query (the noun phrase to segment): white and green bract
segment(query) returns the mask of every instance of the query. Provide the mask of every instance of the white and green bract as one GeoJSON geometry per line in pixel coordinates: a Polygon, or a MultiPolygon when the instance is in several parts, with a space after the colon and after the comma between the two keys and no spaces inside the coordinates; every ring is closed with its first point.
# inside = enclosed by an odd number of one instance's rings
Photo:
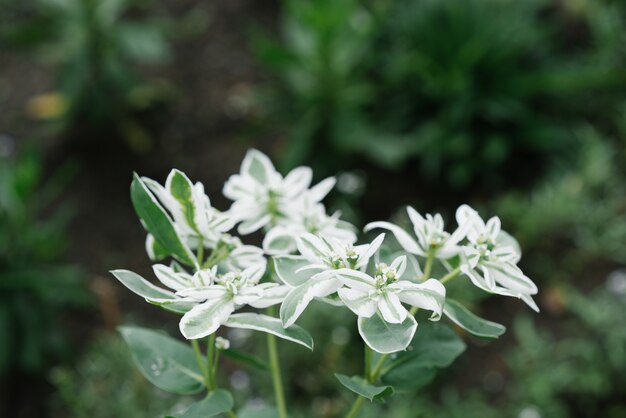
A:
{"type": "MultiPolygon", "coordinates": [[[[230,217],[211,206],[209,197],[205,194],[203,185],[197,181],[194,185],[183,172],[175,169],[170,172],[164,186],[149,178],[142,176],[142,181],[169,213],[173,221],[173,225],[178,235],[189,248],[194,249],[201,243],[206,247],[214,248],[224,233],[233,228],[234,223],[230,217]]],[[[149,234],[147,238],[146,249],[153,260],[157,257],[154,251],[154,238],[149,234]]]]}
{"type": "Polygon", "coordinates": [[[264,271],[257,267],[252,267],[242,271],[223,274],[216,274],[217,269],[208,270],[206,276],[207,282],[201,286],[190,287],[176,291],[177,295],[189,301],[193,301],[198,303],[182,317],[179,325],[182,334],[188,339],[198,339],[214,333],[221,325],[225,323],[235,310],[245,305],[249,305],[256,308],[264,308],[281,303],[289,287],[275,283],[259,283],[264,271]]]}
{"type": "Polygon", "coordinates": [[[467,205],[462,205],[456,212],[457,223],[467,225],[467,243],[462,248],[466,262],[461,265],[461,271],[468,276],[474,285],[488,292],[508,296],[512,296],[520,298],[534,310],[540,311],[532,297],[538,292],[537,286],[521,270],[517,265],[521,257],[521,253],[515,240],[508,234],[501,230],[501,223],[499,217],[492,217],[485,223],[476,211],[467,205]]]}
{"type": "Polygon", "coordinates": [[[306,198],[301,201],[299,206],[294,206],[289,218],[280,223],[272,228],[267,232],[263,241],[263,248],[266,253],[270,255],[275,255],[288,254],[294,252],[297,248],[296,241],[298,237],[306,233],[319,234],[331,238],[335,238],[340,241],[352,243],[356,242],[357,238],[354,226],[340,219],[340,212],[336,212],[330,216],[326,214],[325,206],[319,203],[310,204],[310,199],[306,198]]]}
{"type": "MultiPolygon", "coordinates": [[[[403,278],[406,268],[407,256],[399,256],[389,265],[380,262],[376,267],[376,271],[373,277],[361,271],[348,269],[340,269],[335,272],[344,287],[338,289],[338,295],[348,308],[354,312],[359,318],[359,331],[364,341],[374,350],[381,352],[380,345],[375,336],[369,333],[367,327],[362,327],[364,318],[371,318],[376,315],[389,324],[399,324],[408,323],[407,329],[400,328],[403,334],[409,333],[405,339],[407,346],[410,341],[417,325],[414,318],[402,303],[415,307],[432,311],[431,320],[440,320],[443,308],[446,294],[445,286],[435,279],[429,279],[422,283],[417,283],[403,278]]],[[[406,346],[396,346],[394,351],[404,350],[406,346]]]]}
{"type": "Polygon", "coordinates": [[[444,224],[442,216],[439,214],[432,215],[427,213],[424,218],[412,207],[408,206],[407,210],[417,240],[404,230],[398,226],[388,222],[379,221],[370,223],[365,227],[365,232],[375,228],[380,228],[388,230],[393,233],[396,238],[405,251],[420,256],[425,256],[430,253],[437,258],[444,259],[448,259],[456,255],[460,252],[459,242],[465,237],[465,230],[464,225],[460,225],[458,229],[451,234],[444,230],[444,224]]]}
{"type": "Polygon", "coordinates": [[[366,268],[370,259],[376,252],[384,239],[384,234],[381,234],[369,244],[355,246],[348,242],[343,242],[337,239],[308,233],[298,237],[297,246],[301,256],[291,256],[277,257],[276,265],[283,262],[298,268],[289,270],[290,274],[281,274],[281,270],[277,270],[279,278],[289,285],[295,286],[287,295],[281,306],[280,314],[283,325],[287,327],[294,323],[314,298],[323,298],[333,294],[343,285],[337,276],[336,271],[342,269],[350,269],[357,270],[366,268]]]}
{"type": "Polygon", "coordinates": [[[267,254],[287,254],[296,250],[295,239],[303,233],[321,233],[344,240],[356,241],[356,235],[351,225],[339,219],[339,212],[328,217],[325,207],[320,203],[335,185],[335,178],[329,177],[311,188],[312,170],[308,167],[297,167],[284,177],[276,170],[268,157],[259,151],[250,149],[243,160],[239,174],[231,176],[224,185],[223,194],[234,202],[228,212],[238,224],[238,232],[243,235],[249,234],[263,228],[267,231],[262,245],[267,254]]]}

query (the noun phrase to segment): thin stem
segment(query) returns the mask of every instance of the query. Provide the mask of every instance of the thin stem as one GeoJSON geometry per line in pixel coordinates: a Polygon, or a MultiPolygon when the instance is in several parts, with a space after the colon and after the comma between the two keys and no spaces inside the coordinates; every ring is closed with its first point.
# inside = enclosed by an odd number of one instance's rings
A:
{"type": "Polygon", "coordinates": [[[372,350],[365,343],[364,348],[364,375],[367,380],[369,380],[371,375],[371,366],[372,350]]]}
{"type": "Polygon", "coordinates": [[[346,416],[346,418],[356,418],[358,415],[361,409],[366,398],[361,396],[358,396],[353,404],[351,408],[346,416]]]}
{"type": "Polygon", "coordinates": [[[208,389],[213,391],[216,387],[215,382],[215,371],[217,366],[214,362],[215,339],[216,337],[215,332],[208,337],[207,354],[207,368],[206,372],[207,376],[207,379],[209,383],[208,389]]]}
{"type": "Polygon", "coordinates": [[[202,357],[202,356],[198,340],[196,339],[192,339],[191,344],[194,351],[195,357],[203,376],[205,385],[208,391],[210,391],[210,384],[209,375],[207,371],[206,365],[202,357]]]}
{"type": "Polygon", "coordinates": [[[368,381],[369,383],[373,383],[377,380],[380,375],[380,373],[385,362],[388,356],[388,354],[383,354],[379,359],[372,372],[370,378],[368,381]]]}
{"type": "Polygon", "coordinates": [[[444,284],[449,281],[456,277],[461,273],[460,266],[451,271],[442,278],[440,280],[441,283],[444,284]]]}
{"type": "Polygon", "coordinates": [[[430,274],[431,272],[434,259],[434,251],[430,250],[429,250],[427,254],[427,258],[426,260],[422,278],[422,282],[430,278],[430,274]]]}
{"type": "MultiPolygon", "coordinates": [[[[280,372],[280,367],[275,336],[271,334],[267,333],[267,340],[268,354],[274,389],[276,405],[278,410],[278,414],[279,418],[287,418],[287,411],[284,393],[282,380],[280,372]]],[[[275,312],[274,306],[267,309],[270,316],[274,316],[275,312]]]]}

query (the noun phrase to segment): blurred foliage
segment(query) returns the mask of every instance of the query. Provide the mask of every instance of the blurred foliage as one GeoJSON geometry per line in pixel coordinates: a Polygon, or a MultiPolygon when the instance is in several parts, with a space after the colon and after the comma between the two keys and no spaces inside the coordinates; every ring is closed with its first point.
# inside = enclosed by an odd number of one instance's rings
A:
{"type": "Polygon", "coordinates": [[[575,162],[570,166],[555,166],[549,176],[529,193],[520,192],[510,193],[497,200],[497,210],[507,226],[519,240],[523,247],[530,250],[525,259],[531,260],[533,273],[565,281],[574,273],[582,270],[596,259],[626,264],[626,174],[619,154],[611,141],[601,136],[591,126],[576,130],[577,145],[571,159],[575,162]],[[561,254],[557,259],[553,254],[561,254]]]}
{"type": "Polygon", "coordinates": [[[142,376],[134,365],[128,348],[119,336],[105,334],[93,340],[89,345],[84,355],[71,367],[59,367],[52,371],[51,378],[58,392],[52,400],[53,416],[79,418],[123,418],[127,417],[148,418],[160,418],[171,413],[181,413],[191,402],[191,398],[186,398],[164,392],[155,387],[142,376]]]}
{"type": "Polygon", "coordinates": [[[143,17],[146,13],[146,2],[131,0],[32,0],[25,2],[12,2],[3,6],[9,22],[2,22],[0,41],[5,47],[30,50],[54,68],[56,75],[56,90],[33,98],[28,105],[29,114],[37,119],[61,122],[62,126],[71,125],[105,127],[113,127],[119,130],[136,150],[146,148],[150,140],[140,126],[132,117],[135,112],[148,109],[165,100],[172,94],[164,80],[149,80],[138,71],[138,66],[164,63],[170,56],[169,44],[166,39],[167,31],[171,25],[168,20],[152,16],[143,17]]]}
{"type": "Polygon", "coordinates": [[[512,328],[517,342],[505,355],[506,370],[486,370],[483,374],[491,376],[490,383],[491,396],[486,388],[469,388],[463,393],[452,387],[443,388],[438,395],[421,396],[409,403],[413,417],[449,418],[474,417],[494,418],[507,417],[599,417],[616,418],[626,415],[626,405],[622,402],[626,393],[621,382],[626,371],[626,330],[621,323],[626,311],[626,278],[622,272],[620,291],[599,288],[589,295],[570,289],[561,290],[566,308],[566,313],[559,317],[558,329],[535,325],[529,317],[519,317],[512,328]]]}
{"type": "Polygon", "coordinates": [[[286,121],[288,146],[284,165],[291,166],[307,161],[332,172],[345,167],[346,158],[358,154],[383,167],[397,169],[417,159],[423,175],[445,178],[451,186],[462,187],[477,183],[492,186],[538,174],[542,165],[574,143],[568,126],[590,119],[610,127],[626,92],[624,10],[606,2],[561,2],[546,0],[513,1],[509,0],[446,1],[428,0],[390,2],[383,0],[361,1],[354,0],[324,1],[286,0],[280,42],[262,38],[255,43],[256,53],[276,78],[261,94],[274,119],[286,121]]]}
{"type": "Polygon", "coordinates": [[[66,228],[69,218],[68,208],[64,206],[52,211],[52,204],[67,181],[68,171],[58,173],[42,185],[43,174],[39,159],[35,154],[27,153],[15,161],[0,155],[0,375],[11,371],[28,372],[40,372],[69,350],[68,342],[61,323],[61,313],[70,308],[85,306],[91,298],[81,274],[75,266],[64,264],[60,260],[66,244],[66,228]]]}

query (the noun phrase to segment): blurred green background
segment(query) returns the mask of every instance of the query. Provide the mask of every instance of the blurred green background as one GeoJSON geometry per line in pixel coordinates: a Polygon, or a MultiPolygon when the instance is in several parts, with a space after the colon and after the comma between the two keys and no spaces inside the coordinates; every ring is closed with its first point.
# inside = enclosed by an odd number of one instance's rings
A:
{"type": "MultiPolygon", "coordinates": [[[[133,323],[177,332],[177,319],[148,305],[117,284],[107,271],[121,266],[150,276],[150,263],[143,250],[144,233],[131,206],[128,191],[132,170],[162,181],[173,166],[204,183],[215,207],[228,208],[220,188],[251,146],[268,153],[284,171],[302,163],[313,167],[318,178],[337,174],[339,184],[327,202],[358,226],[375,219],[404,220],[402,205],[410,204],[422,212],[441,211],[450,221],[457,205],[468,202],[487,215],[500,215],[504,228],[518,238],[524,252],[522,267],[540,287],[538,316],[511,299],[486,298],[459,281],[453,284],[475,311],[509,327],[504,337],[489,343],[462,335],[469,349],[448,369],[417,391],[397,396],[390,405],[374,404],[363,417],[626,417],[626,143],[626,2],[615,0],[293,0],[256,2],[252,0],[0,0],[0,417],[159,417],[184,410],[193,399],[173,397],[152,387],[132,366],[128,351],[115,332],[116,325],[133,323]]],[[[315,353],[280,345],[291,412],[294,417],[333,417],[343,412],[352,398],[338,387],[330,371],[356,372],[362,360],[353,315],[320,305],[304,315],[301,322],[317,340],[315,353]]],[[[238,401],[259,405],[268,394],[268,374],[224,358],[222,380],[233,387],[238,401]]],[[[254,334],[228,332],[234,347],[244,350],[265,350],[254,334]]]]}

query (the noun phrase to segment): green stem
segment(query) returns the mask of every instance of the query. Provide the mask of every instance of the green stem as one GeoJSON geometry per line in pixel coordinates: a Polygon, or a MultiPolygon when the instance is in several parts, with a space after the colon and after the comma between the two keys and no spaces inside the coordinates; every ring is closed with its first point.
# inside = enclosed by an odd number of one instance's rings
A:
{"type": "MultiPolygon", "coordinates": [[[[275,336],[271,334],[267,333],[267,340],[268,354],[274,389],[276,405],[278,410],[278,418],[287,418],[287,411],[284,393],[282,380],[280,372],[280,367],[275,336]]],[[[267,309],[270,316],[274,316],[275,310],[273,306],[267,309]]]]}
{"type": "Polygon", "coordinates": [[[429,250],[427,254],[427,258],[426,260],[422,278],[422,282],[430,278],[430,276],[434,259],[434,251],[430,250],[429,250]]]}
{"type": "Polygon", "coordinates": [[[441,283],[444,284],[449,281],[456,277],[461,273],[460,266],[451,271],[442,278],[440,280],[441,283]]]}
{"type": "MultiPolygon", "coordinates": [[[[378,378],[380,374],[385,361],[388,355],[386,354],[381,355],[373,370],[371,370],[371,359],[372,351],[366,344],[364,349],[365,355],[365,368],[364,377],[367,383],[374,383],[378,378]]],[[[360,411],[366,398],[359,395],[355,400],[345,418],[355,418],[360,411]]]]}
{"type": "Polygon", "coordinates": [[[361,396],[358,396],[351,408],[346,416],[346,418],[356,418],[358,415],[361,409],[366,398],[361,396]]]}
{"type": "Polygon", "coordinates": [[[210,384],[209,375],[206,368],[206,365],[202,357],[201,351],[199,345],[198,339],[191,339],[191,343],[195,356],[197,362],[203,376],[206,388],[210,391],[210,384]]]}
{"type": "Polygon", "coordinates": [[[371,375],[371,365],[372,351],[365,343],[364,348],[364,362],[365,360],[364,369],[364,374],[365,376],[368,381],[371,375]]]}
{"type": "Polygon", "coordinates": [[[207,367],[206,372],[207,376],[207,380],[209,383],[208,387],[209,391],[216,389],[215,380],[215,371],[217,367],[213,360],[214,360],[215,340],[216,336],[215,332],[208,337],[207,348],[207,367]]]}

